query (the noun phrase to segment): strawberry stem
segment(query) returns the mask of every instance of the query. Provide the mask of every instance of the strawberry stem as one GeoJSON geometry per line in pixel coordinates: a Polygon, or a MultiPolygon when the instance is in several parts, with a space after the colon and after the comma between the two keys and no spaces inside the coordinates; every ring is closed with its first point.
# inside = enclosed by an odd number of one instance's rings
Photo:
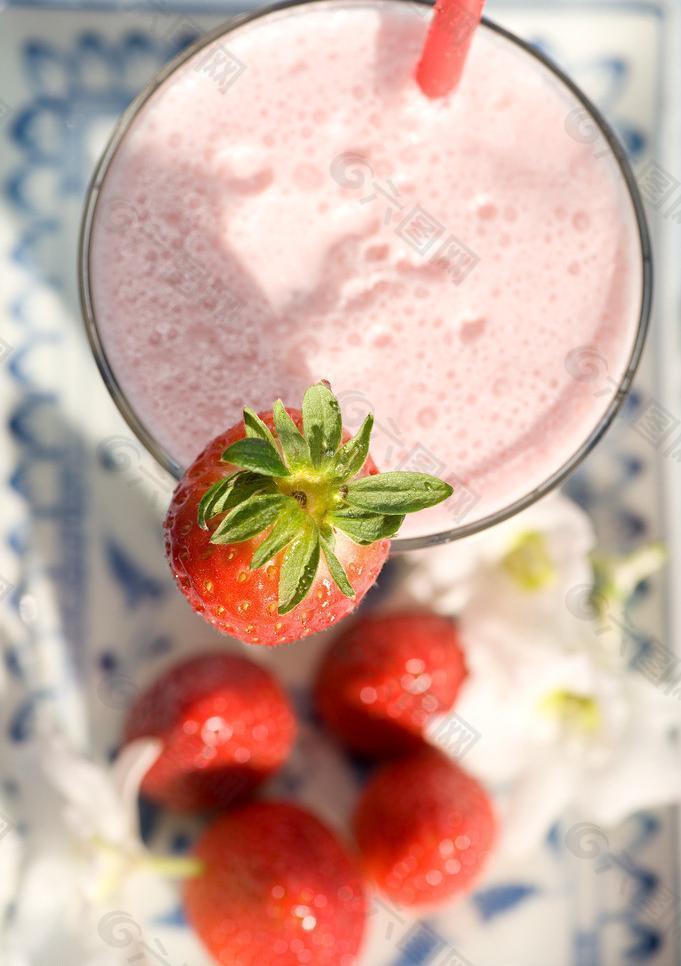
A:
{"type": "Polygon", "coordinates": [[[255,553],[250,567],[257,569],[282,553],[279,589],[279,614],[288,613],[304,599],[313,583],[320,560],[324,558],[332,578],[343,594],[354,598],[354,590],[334,550],[335,533],[341,531],[357,544],[366,545],[395,536],[406,514],[437,505],[450,497],[454,489],[446,482],[426,474],[401,471],[360,476],[368,457],[373,418],[369,413],[356,435],[344,444],[340,406],[327,381],[312,385],[304,395],[302,406],[302,431],[279,399],[273,406],[274,432],[252,409],[244,409],[244,437],[234,442],[222,455],[222,460],[238,469],[217,482],[201,498],[198,513],[199,526],[208,530],[210,521],[221,517],[210,538],[211,543],[227,545],[246,541],[266,532],[266,536],[255,553]]]}

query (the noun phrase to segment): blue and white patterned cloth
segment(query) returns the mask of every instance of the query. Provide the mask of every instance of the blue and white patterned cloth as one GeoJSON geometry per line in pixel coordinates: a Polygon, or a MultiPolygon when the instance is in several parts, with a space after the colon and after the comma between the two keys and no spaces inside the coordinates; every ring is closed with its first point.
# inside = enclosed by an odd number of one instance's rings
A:
{"type": "MultiPolygon", "coordinates": [[[[0,64],[0,293],[1,479],[0,522],[0,637],[6,693],[0,708],[0,792],[7,825],[16,824],[32,791],[22,767],[22,751],[45,726],[59,726],[82,751],[104,762],[115,752],[125,705],[171,658],[216,642],[175,592],[163,559],[158,521],[172,485],[134,439],[110,400],[90,357],[80,320],[75,275],[78,224],[87,181],[114,121],[150,75],[185,44],[237,8],[208,12],[160,0],[112,7],[73,0],[65,5],[18,3],[0,11],[3,54],[0,64]]],[[[594,515],[605,548],[623,551],[652,536],[677,540],[677,449],[681,412],[677,391],[678,237],[681,206],[681,154],[675,154],[674,95],[678,100],[679,8],[662,0],[552,3],[547,0],[498,1],[489,15],[536,44],[567,69],[603,109],[627,148],[649,207],[655,238],[658,285],[653,334],[636,387],[606,440],[569,485],[569,492],[594,515]]],[[[661,906],[680,894],[676,809],[635,815],[616,835],[630,863],[615,876],[603,875],[564,846],[570,818],[554,829],[541,852],[520,867],[495,868],[469,900],[416,923],[382,900],[373,900],[366,966],[594,966],[680,964],[679,906],[661,916],[661,906]]],[[[363,775],[330,753],[313,726],[305,685],[320,645],[307,645],[296,654],[266,656],[288,685],[308,728],[277,790],[313,803],[330,819],[341,821],[363,775]]],[[[208,962],[174,903],[146,927],[149,962],[198,966],[208,962]]],[[[640,600],[637,623],[673,647],[677,594],[649,593],[640,600]]],[[[145,835],[164,849],[185,849],[190,831],[153,812],[144,812],[145,835]]],[[[0,814],[0,868],[5,825],[0,814]]],[[[121,941],[121,962],[130,961],[121,941]]]]}

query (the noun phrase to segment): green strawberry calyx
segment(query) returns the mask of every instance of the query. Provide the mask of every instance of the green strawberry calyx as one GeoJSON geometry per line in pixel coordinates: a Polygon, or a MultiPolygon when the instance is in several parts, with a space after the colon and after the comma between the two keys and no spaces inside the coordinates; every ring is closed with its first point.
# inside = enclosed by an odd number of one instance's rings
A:
{"type": "Polygon", "coordinates": [[[313,584],[322,556],[335,583],[343,594],[352,599],[356,595],[343,566],[335,553],[335,533],[340,530],[361,547],[395,535],[407,514],[431,507],[449,498],[454,490],[448,483],[427,474],[399,471],[359,476],[368,456],[373,417],[369,413],[354,437],[342,444],[342,421],[339,403],[326,381],[309,387],[302,400],[302,433],[280,400],[273,407],[274,433],[249,407],[243,410],[246,435],[227,448],[220,459],[239,469],[216,482],[205,492],[198,506],[198,523],[202,529],[209,529],[209,521],[224,514],[211,535],[210,543],[223,545],[244,542],[268,531],[254,553],[249,567],[254,570],[262,567],[283,551],[278,590],[278,614],[286,614],[303,600],[313,584]]]}

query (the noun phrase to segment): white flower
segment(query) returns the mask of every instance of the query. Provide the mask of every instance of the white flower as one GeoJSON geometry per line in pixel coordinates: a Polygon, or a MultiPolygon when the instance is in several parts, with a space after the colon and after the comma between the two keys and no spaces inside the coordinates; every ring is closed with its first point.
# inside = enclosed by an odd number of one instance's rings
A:
{"type": "Polygon", "coordinates": [[[681,722],[680,710],[641,677],[630,673],[618,680],[609,675],[596,680],[591,694],[555,694],[554,722],[564,731],[545,743],[543,756],[538,748],[512,786],[505,807],[505,840],[509,853],[524,854],[539,844],[553,821],[571,804],[585,820],[604,827],[614,826],[633,812],[643,808],[671,803],[681,800],[681,775],[678,768],[678,751],[670,734],[681,722]]]}
{"type": "Polygon", "coordinates": [[[407,591],[414,600],[456,617],[469,672],[453,712],[433,720],[429,727],[429,739],[457,758],[465,753],[464,766],[500,792],[505,847],[516,855],[536,848],[550,825],[569,804],[577,807],[587,817],[600,824],[613,824],[637,808],[681,799],[681,779],[669,733],[681,723],[681,706],[654,688],[640,672],[627,669],[632,644],[625,606],[639,582],[660,566],[664,553],[655,545],[618,560],[595,554],[595,534],[587,514],[566,498],[556,493],[499,526],[476,536],[425,552],[407,574],[407,591]]]}
{"type": "Polygon", "coordinates": [[[487,593],[487,606],[506,604],[515,612],[522,612],[527,596],[550,611],[556,599],[564,598],[570,589],[593,580],[589,554],[595,546],[595,534],[589,517],[575,504],[557,492],[502,524],[468,538],[408,555],[408,569],[404,589],[413,600],[441,613],[457,614],[469,603],[473,595],[480,597],[487,593]]]}
{"type": "Polygon", "coordinates": [[[146,851],[138,836],[137,799],[141,779],[159,755],[160,742],[144,738],[125,747],[111,768],[100,767],[70,749],[62,737],[44,736],[33,746],[22,749],[22,772],[26,794],[21,799],[22,821],[27,831],[15,860],[14,907],[5,935],[4,960],[15,966],[52,966],[56,963],[77,963],[81,966],[107,966],[125,961],[114,949],[107,949],[98,933],[97,923],[112,901],[124,905],[129,888],[136,889],[135,880],[149,875],[143,868],[146,851]]]}
{"type": "MultiPolygon", "coordinates": [[[[480,736],[465,757],[464,766],[492,786],[504,785],[503,827],[508,851],[521,854],[537,846],[551,823],[571,804],[598,824],[613,824],[637,808],[681,799],[681,774],[674,764],[677,753],[668,738],[672,728],[681,724],[681,706],[650,684],[640,671],[626,668],[632,644],[623,636],[620,623],[605,624],[555,599],[553,613],[547,611],[545,599],[535,603],[521,592],[524,608],[509,607],[509,600],[492,601],[474,592],[458,620],[469,671],[454,712],[480,736]]],[[[459,751],[448,746],[448,736],[456,733],[445,716],[430,723],[430,737],[446,751],[459,751]]]]}

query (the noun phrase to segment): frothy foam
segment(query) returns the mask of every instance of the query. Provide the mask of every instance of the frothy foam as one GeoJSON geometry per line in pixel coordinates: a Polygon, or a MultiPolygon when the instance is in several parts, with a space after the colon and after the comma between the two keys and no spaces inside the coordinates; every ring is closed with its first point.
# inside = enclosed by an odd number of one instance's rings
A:
{"type": "MultiPolygon", "coordinates": [[[[210,438],[238,419],[243,404],[269,409],[277,396],[296,406],[307,384],[329,378],[353,426],[372,408],[378,421],[372,451],[381,468],[421,468],[463,481],[472,494],[461,518],[467,523],[507,506],[537,487],[578,449],[603,414],[629,356],[638,319],[641,279],[637,226],[615,161],[570,135],[566,121],[577,105],[538,63],[490,30],[479,30],[457,95],[435,103],[422,96],[412,77],[427,22],[406,4],[370,7],[315,7],[271,16],[231,32],[212,49],[236,57],[246,67],[227,89],[210,66],[210,50],[199,53],[147,102],[115,155],[100,196],[92,253],[95,307],[106,351],[121,384],[142,421],[176,459],[187,464],[210,438]],[[591,346],[603,360],[598,381],[578,379],[566,358],[580,346],[591,346]]],[[[415,516],[410,533],[448,528],[460,521],[461,502],[415,516]]]]}

